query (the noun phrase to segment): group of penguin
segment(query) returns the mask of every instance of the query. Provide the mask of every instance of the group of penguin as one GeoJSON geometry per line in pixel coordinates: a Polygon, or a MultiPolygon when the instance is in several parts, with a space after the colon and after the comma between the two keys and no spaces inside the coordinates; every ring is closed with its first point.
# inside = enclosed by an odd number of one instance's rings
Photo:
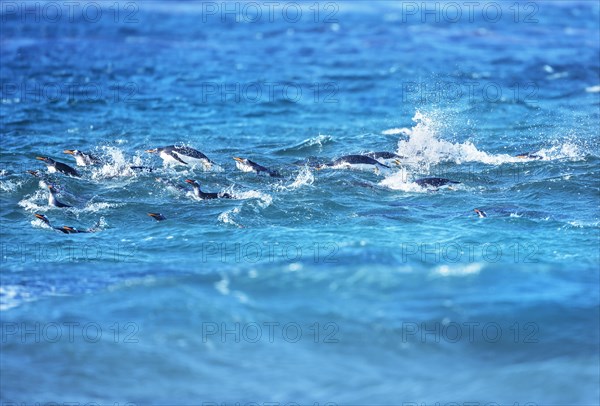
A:
{"type": "MultiPolygon", "coordinates": [[[[327,169],[345,169],[373,171],[378,174],[387,170],[391,170],[392,166],[400,166],[403,157],[391,152],[370,152],[365,154],[351,155],[346,155],[326,163],[313,164],[314,169],[318,170],[327,169]]],[[[147,150],[144,152],[156,154],[168,165],[201,165],[206,171],[223,169],[203,153],[191,147],[171,145],[147,150]]],[[[281,177],[279,172],[272,170],[246,158],[234,157],[235,165],[240,171],[266,175],[272,177],[281,177]]],[[[51,158],[39,156],[35,159],[42,161],[47,167],[48,173],[60,173],[73,177],[82,177],[75,168],[51,158]]],[[[48,204],[53,207],[64,208],[73,207],[58,200],[56,188],[38,171],[29,170],[29,174],[40,179],[40,185],[48,190],[48,204]]],[[[226,192],[214,193],[202,191],[198,182],[191,178],[184,181],[191,186],[195,197],[202,200],[209,199],[230,199],[234,197],[226,192]]],[[[65,154],[71,155],[76,160],[76,165],[81,167],[98,165],[102,163],[101,159],[89,153],[84,152],[76,150],[64,150],[65,154]]],[[[83,233],[91,233],[98,230],[99,224],[87,229],[79,229],[68,226],[54,227],[47,217],[41,214],[35,213],[35,217],[42,221],[55,230],[66,234],[83,233]]],[[[415,180],[415,183],[422,187],[428,187],[436,189],[443,186],[460,183],[461,182],[439,177],[429,177],[415,180]]],[[[515,156],[526,159],[542,159],[541,156],[529,152],[515,156]]],[[[166,220],[165,216],[159,213],[146,213],[157,221],[166,220]]],[[[475,213],[482,218],[488,215],[480,209],[474,209],[475,213]]],[[[134,170],[152,170],[152,168],[137,166],[130,166],[134,170]]],[[[165,181],[161,178],[156,178],[160,183],[165,181]]]]}

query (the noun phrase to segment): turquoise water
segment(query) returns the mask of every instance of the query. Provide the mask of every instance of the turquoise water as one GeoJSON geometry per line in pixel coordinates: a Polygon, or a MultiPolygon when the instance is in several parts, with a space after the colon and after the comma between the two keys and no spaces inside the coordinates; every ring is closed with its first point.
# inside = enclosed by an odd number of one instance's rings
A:
{"type": "Polygon", "coordinates": [[[484,2],[470,10],[461,3],[382,2],[283,3],[274,7],[262,3],[126,2],[69,9],[64,3],[2,3],[1,78],[1,322],[0,393],[3,403],[96,402],[147,404],[428,404],[468,403],[584,405],[599,404],[599,90],[599,3],[581,2],[484,2]],[[75,166],[65,148],[92,152],[104,161],[97,167],[78,167],[81,179],[49,174],[70,210],[48,207],[47,193],[26,170],[43,170],[40,154],[75,166]],[[390,172],[315,170],[313,163],[369,151],[392,151],[404,157],[390,172]],[[143,150],[175,143],[201,150],[222,168],[222,172],[168,165],[143,150]],[[282,174],[281,179],[237,171],[233,156],[247,157],[282,174]],[[235,198],[198,202],[184,180],[196,178],[207,192],[229,192],[235,198]],[[63,234],[49,228],[32,214],[43,213],[55,224],[84,229],[100,222],[96,234],[63,234]],[[462,182],[450,188],[422,189],[413,181],[434,175],[462,182]],[[522,152],[534,152],[543,159],[516,159],[522,152]],[[156,223],[147,212],[161,212],[167,219],[156,223]],[[157,183],[157,176],[185,189],[157,183]],[[479,218],[472,209],[485,210],[487,218],[479,218]],[[131,165],[153,168],[136,172],[131,165]]]}

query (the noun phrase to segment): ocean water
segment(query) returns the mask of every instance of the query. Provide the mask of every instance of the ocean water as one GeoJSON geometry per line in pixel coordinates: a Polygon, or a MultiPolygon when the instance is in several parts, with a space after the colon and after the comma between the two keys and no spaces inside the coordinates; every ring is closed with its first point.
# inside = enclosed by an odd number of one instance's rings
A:
{"type": "Polygon", "coordinates": [[[1,179],[0,396],[3,403],[195,404],[428,405],[432,404],[589,405],[600,404],[599,192],[600,37],[598,1],[493,2],[226,2],[6,2],[1,2],[1,179]],[[64,149],[88,150],[104,160],[100,166],[79,168],[82,178],[48,175],[71,210],[48,207],[47,193],[26,170],[46,170],[36,156],[49,156],[74,166],[64,149]],[[405,157],[389,171],[316,170],[313,163],[369,151],[391,151],[405,157]],[[169,166],[144,150],[172,144],[189,145],[207,154],[222,170],[169,166]],[[278,178],[240,172],[232,157],[244,156],[283,174],[278,178]],[[227,191],[235,199],[195,200],[185,180],[197,179],[206,191],[227,191]],[[97,233],[63,235],[33,217],[33,213],[45,214],[54,224],[85,228],[98,224],[97,233]],[[414,180],[434,176],[460,181],[451,188],[423,189],[414,180]],[[523,152],[536,153],[541,159],[516,159],[523,152]],[[161,212],[167,220],[155,222],[147,212],[161,212]],[[485,210],[487,217],[479,219],[473,209],[485,210]]]}

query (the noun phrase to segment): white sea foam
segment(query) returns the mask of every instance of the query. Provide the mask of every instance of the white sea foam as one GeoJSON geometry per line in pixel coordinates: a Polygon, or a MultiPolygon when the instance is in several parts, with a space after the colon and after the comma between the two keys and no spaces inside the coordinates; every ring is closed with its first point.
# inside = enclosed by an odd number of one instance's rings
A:
{"type": "Polygon", "coordinates": [[[120,203],[98,202],[93,202],[89,201],[81,210],[77,210],[81,212],[94,213],[107,210],[107,209],[119,207],[124,205],[124,203],[120,203]]]}
{"type": "Polygon", "coordinates": [[[273,199],[271,195],[267,193],[255,190],[239,191],[235,190],[232,186],[224,190],[224,192],[228,193],[235,199],[243,200],[248,199],[257,199],[258,203],[262,208],[265,208],[272,204],[273,199]]]}
{"type": "Polygon", "coordinates": [[[406,192],[416,192],[418,193],[427,192],[427,189],[422,187],[415,183],[410,180],[407,172],[406,168],[400,168],[398,171],[382,180],[378,185],[394,190],[398,190],[406,192]]]}
{"type": "Polygon", "coordinates": [[[13,179],[11,180],[0,180],[0,190],[4,192],[11,192],[16,190],[25,182],[20,180],[13,179]]]}
{"type": "Polygon", "coordinates": [[[388,129],[381,132],[381,134],[386,135],[396,135],[401,134],[406,135],[410,135],[411,130],[407,128],[390,128],[392,129],[388,129]]]}
{"type": "Polygon", "coordinates": [[[223,276],[223,277],[220,281],[215,283],[215,287],[217,291],[221,293],[223,295],[229,295],[230,291],[229,286],[230,281],[228,277],[227,276],[223,276]]]}
{"type": "Polygon", "coordinates": [[[243,226],[235,221],[235,217],[240,211],[240,209],[241,208],[237,207],[230,210],[228,210],[222,213],[218,216],[218,220],[226,224],[232,225],[241,228],[243,228],[243,226]]]}
{"type": "Polygon", "coordinates": [[[16,285],[2,285],[0,288],[0,311],[5,311],[19,305],[25,301],[31,300],[31,295],[24,287],[16,285]]]}
{"type": "Polygon", "coordinates": [[[30,212],[38,211],[43,212],[47,211],[49,207],[47,204],[47,198],[48,192],[40,189],[36,191],[32,194],[25,197],[25,198],[18,202],[19,206],[30,212]]]}
{"type": "Polygon", "coordinates": [[[585,91],[589,93],[599,93],[600,91],[600,85],[596,85],[594,86],[586,87],[585,91]]]}
{"type": "Polygon", "coordinates": [[[472,263],[464,265],[465,264],[447,265],[441,265],[435,268],[433,272],[437,275],[446,277],[451,276],[465,276],[477,274],[483,269],[484,265],[480,263],[472,263]]]}

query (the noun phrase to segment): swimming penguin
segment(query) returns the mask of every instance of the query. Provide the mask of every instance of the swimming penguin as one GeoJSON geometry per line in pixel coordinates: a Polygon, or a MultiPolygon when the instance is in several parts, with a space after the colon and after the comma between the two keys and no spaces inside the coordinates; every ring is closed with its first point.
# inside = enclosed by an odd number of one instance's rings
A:
{"type": "Polygon", "coordinates": [[[530,152],[526,152],[524,153],[523,153],[515,155],[515,157],[523,159],[535,159],[539,160],[543,159],[543,157],[534,153],[530,152]]]}
{"type": "Polygon", "coordinates": [[[405,159],[405,157],[399,155],[392,152],[382,151],[378,152],[370,152],[363,155],[374,159],[385,165],[392,165],[401,166],[401,159],[405,159]]]}
{"type": "Polygon", "coordinates": [[[50,227],[55,230],[62,232],[66,234],[87,233],[91,233],[96,232],[99,226],[99,222],[91,228],[84,230],[80,230],[69,226],[65,226],[59,227],[52,226],[48,218],[41,214],[35,213],[34,216],[42,221],[50,227]]]}
{"type": "Polygon", "coordinates": [[[73,206],[71,206],[63,203],[58,200],[55,195],[56,194],[56,190],[52,185],[48,185],[47,187],[49,191],[48,200],[48,204],[51,206],[61,208],[68,208],[73,206]]]}
{"type": "Polygon", "coordinates": [[[144,152],[153,153],[157,153],[162,158],[165,163],[177,165],[189,165],[189,163],[200,162],[206,170],[210,170],[215,163],[209,159],[206,155],[201,152],[189,147],[170,145],[172,146],[161,147],[147,150],[144,152]]]}
{"type": "Polygon", "coordinates": [[[434,177],[430,177],[432,178],[424,178],[418,179],[414,182],[422,187],[432,187],[436,188],[447,185],[452,184],[458,184],[461,182],[451,180],[444,178],[434,177]]]}
{"type": "Polygon", "coordinates": [[[267,174],[272,177],[280,177],[280,174],[267,168],[252,161],[245,158],[235,157],[233,158],[236,162],[236,167],[240,170],[244,172],[254,172],[258,174],[262,172],[267,174]]]}
{"type": "Polygon", "coordinates": [[[194,194],[197,198],[205,200],[205,199],[232,198],[231,194],[225,193],[210,193],[201,191],[200,186],[195,180],[190,179],[186,179],[185,182],[190,184],[194,190],[194,194]]]}
{"type": "Polygon", "coordinates": [[[338,169],[347,169],[369,171],[374,171],[377,175],[383,170],[387,170],[392,169],[387,165],[383,164],[374,159],[364,155],[348,155],[335,159],[333,162],[320,165],[315,168],[319,170],[327,168],[338,169]]]}
{"type": "Polygon", "coordinates": [[[76,149],[74,150],[64,150],[63,153],[71,155],[75,158],[77,166],[91,166],[96,165],[101,163],[100,159],[89,153],[85,153],[76,149]]]}
{"type": "Polygon", "coordinates": [[[80,177],[80,174],[73,168],[66,164],[56,161],[51,158],[47,157],[39,157],[39,156],[35,159],[42,161],[46,164],[49,173],[54,173],[59,172],[71,176],[76,177],[80,177]]]}
{"type": "Polygon", "coordinates": [[[478,216],[479,218],[483,218],[487,217],[487,214],[482,210],[475,208],[474,211],[478,216]]]}
{"type": "Polygon", "coordinates": [[[159,213],[147,213],[147,215],[151,217],[157,221],[161,221],[166,220],[166,217],[159,213]]]}

